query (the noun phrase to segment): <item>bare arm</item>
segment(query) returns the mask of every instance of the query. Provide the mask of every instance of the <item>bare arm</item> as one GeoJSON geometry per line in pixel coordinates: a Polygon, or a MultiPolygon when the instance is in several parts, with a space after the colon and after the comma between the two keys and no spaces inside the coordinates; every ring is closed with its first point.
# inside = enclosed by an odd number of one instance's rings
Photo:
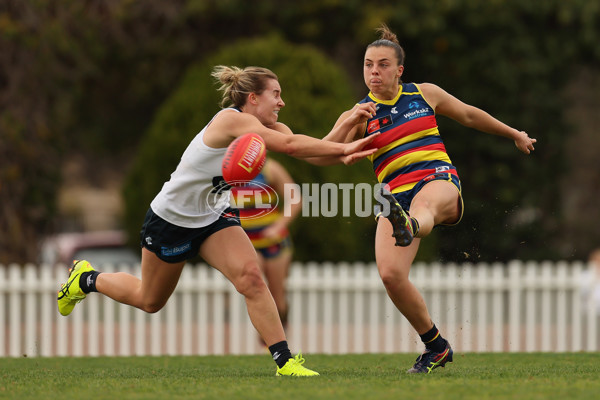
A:
{"type": "Polygon", "coordinates": [[[533,144],[536,143],[536,139],[530,138],[526,132],[515,129],[500,121],[481,109],[467,104],[461,101],[434,84],[426,83],[419,84],[419,86],[427,102],[433,107],[436,114],[443,115],[452,119],[465,126],[487,133],[502,136],[510,139],[514,141],[517,148],[525,154],[529,154],[534,148],[533,144]]]}
{"type": "MultiPolygon", "coordinates": [[[[226,147],[237,137],[249,132],[257,133],[264,139],[268,149],[277,152],[284,153],[297,158],[332,156],[336,157],[347,156],[361,151],[373,139],[369,138],[353,143],[337,143],[325,141],[304,135],[293,134],[283,123],[277,123],[271,127],[264,126],[257,118],[250,114],[233,111],[223,111],[216,116],[207,128],[204,138],[205,144],[216,149],[226,147]]],[[[349,129],[354,125],[352,119],[348,119],[340,129],[349,129]]]]}
{"type": "MultiPolygon", "coordinates": [[[[347,165],[351,165],[364,158],[376,152],[378,148],[370,148],[369,144],[379,133],[377,133],[366,139],[360,139],[359,142],[350,144],[352,146],[358,144],[362,150],[353,152],[349,154],[330,156],[320,156],[298,157],[312,164],[322,166],[332,165],[342,163],[347,165]],[[368,144],[362,144],[363,142],[368,144]]],[[[278,124],[272,128],[284,134],[293,135],[292,131],[286,125],[278,123],[278,124]]],[[[347,119],[345,123],[349,123],[353,119],[347,119]]],[[[325,139],[320,140],[324,141],[325,139]]]]}

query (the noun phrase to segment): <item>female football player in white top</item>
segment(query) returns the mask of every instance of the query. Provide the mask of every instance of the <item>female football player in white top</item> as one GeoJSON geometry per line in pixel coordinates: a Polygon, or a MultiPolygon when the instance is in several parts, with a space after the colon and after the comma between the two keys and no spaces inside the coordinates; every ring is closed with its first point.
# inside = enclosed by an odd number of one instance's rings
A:
{"type": "MultiPolygon", "coordinates": [[[[245,298],[250,319],[270,350],[277,365],[277,375],[308,376],[319,374],[302,366],[304,361],[300,354],[292,358],[274,300],[263,279],[256,253],[247,235],[241,227],[236,210],[227,209],[227,202],[219,201],[217,194],[223,193],[221,165],[228,145],[236,138],[248,132],[257,133],[264,139],[267,149],[321,164],[340,162],[350,164],[373,153],[376,149],[362,150],[373,141],[374,136],[351,143],[336,143],[320,140],[304,135],[294,135],[288,127],[278,121],[278,113],[285,106],[277,76],[270,70],[258,67],[243,68],[216,66],[212,74],[222,85],[219,89],[223,94],[222,106],[228,106],[217,113],[202,131],[194,138],[185,151],[177,168],[152,202],[141,231],[142,258],[141,263],[142,279],[123,272],[101,273],[84,260],[74,262],[67,281],[58,293],[58,307],[61,314],[68,315],[77,303],[84,299],[89,292],[97,291],[119,302],[133,306],[150,313],[158,312],[166,303],[176,286],[186,260],[199,255],[209,264],[224,274],[245,298]]],[[[364,124],[376,111],[373,103],[354,106],[349,119],[334,130],[349,131],[357,124],[364,124]]]]}

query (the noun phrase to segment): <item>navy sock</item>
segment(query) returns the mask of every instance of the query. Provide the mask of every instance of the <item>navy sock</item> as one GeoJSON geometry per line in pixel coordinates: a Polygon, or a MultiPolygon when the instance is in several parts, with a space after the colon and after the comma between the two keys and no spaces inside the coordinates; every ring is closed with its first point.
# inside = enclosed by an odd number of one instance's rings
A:
{"type": "Polygon", "coordinates": [[[96,282],[97,276],[101,273],[97,271],[88,271],[90,272],[85,272],[81,274],[80,278],[79,283],[81,289],[84,293],[97,292],[96,286],[96,282]]]}
{"type": "Polygon", "coordinates": [[[291,352],[289,349],[287,341],[282,341],[269,346],[269,350],[271,353],[274,360],[280,369],[286,364],[288,360],[292,358],[291,352]]]}
{"type": "Polygon", "coordinates": [[[410,220],[413,231],[413,236],[415,236],[418,234],[420,227],[419,223],[414,217],[410,217],[410,220]]]}
{"type": "Polygon", "coordinates": [[[438,329],[434,324],[432,328],[428,331],[420,336],[422,341],[425,345],[427,350],[428,349],[438,353],[443,352],[446,346],[447,342],[441,335],[438,329]]]}

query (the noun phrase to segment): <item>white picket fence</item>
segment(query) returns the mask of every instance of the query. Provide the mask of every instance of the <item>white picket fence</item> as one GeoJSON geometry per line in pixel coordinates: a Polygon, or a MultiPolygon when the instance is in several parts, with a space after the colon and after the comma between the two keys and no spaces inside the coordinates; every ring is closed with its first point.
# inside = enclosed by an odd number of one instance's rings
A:
{"type": "MultiPolygon", "coordinates": [[[[204,265],[186,266],[176,290],[164,309],[155,314],[147,314],[98,294],[91,294],[67,317],[62,317],[56,309],[56,292],[67,274],[66,267],[0,265],[0,357],[97,356],[245,354],[266,353],[247,315],[244,299],[219,272],[204,265]]],[[[583,271],[588,267],[580,263],[523,263],[516,261],[508,264],[415,264],[411,272],[411,279],[424,295],[433,319],[457,352],[553,352],[598,351],[600,340],[598,336],[599,310],[581,294],[600,283],[600,277],[584,278],[583,271]]],[[[290,310],[288,341],[293,352],[318,353],[362,353],[421,352],[422,345],[414,331],[388,298],[374,264],[309,264],[293,264],[288,282],[290,310]]],[[[132,268],[123,265],[116,268],[104,265],[103,271],[127,271],[139,276],[139,266],[132,268]]]]}

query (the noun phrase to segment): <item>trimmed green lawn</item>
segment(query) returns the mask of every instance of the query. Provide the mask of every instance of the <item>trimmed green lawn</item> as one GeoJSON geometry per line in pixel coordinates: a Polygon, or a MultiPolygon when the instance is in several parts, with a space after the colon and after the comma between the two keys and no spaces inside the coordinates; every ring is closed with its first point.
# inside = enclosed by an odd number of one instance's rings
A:
{"type": "Polygon", "coordinates": [[[40,358],[0,359],[0,398],[15,399],[202,399],[341,399],[545,399],[595,399],[600,392],[600,353],[536,354],[513,353],[469,354],[455,353],[455,362],[428,375],[410,375],[405,373],[418,354],[314,355],[306,355],[306,366],[321,373],[321,377],[309,378],[275,377],[275,365],[268,355],[258,356],[158,357],[96,358],[40,358]]]}

